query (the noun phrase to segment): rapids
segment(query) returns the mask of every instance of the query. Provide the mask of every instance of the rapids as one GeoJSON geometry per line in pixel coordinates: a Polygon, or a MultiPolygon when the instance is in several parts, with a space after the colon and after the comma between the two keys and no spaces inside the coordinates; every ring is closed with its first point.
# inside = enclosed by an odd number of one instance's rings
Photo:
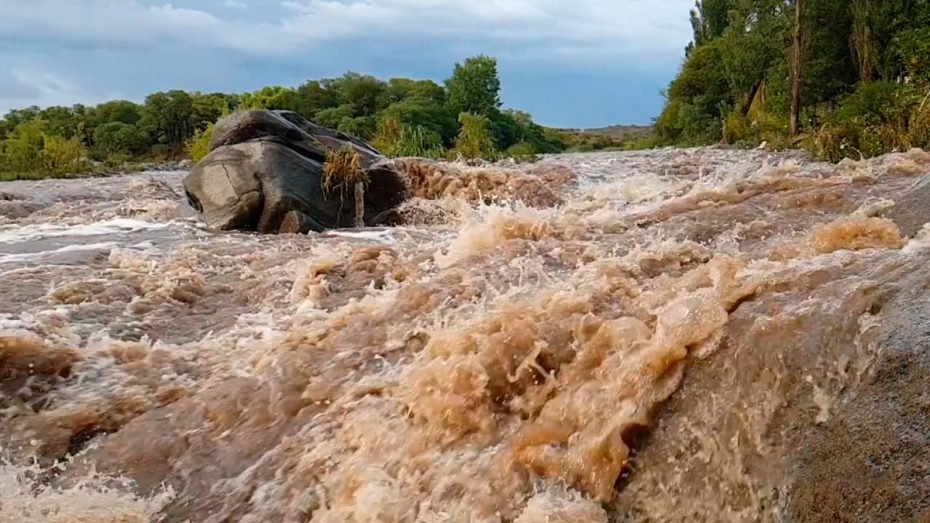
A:
{"type": "Polygon", "coordinates": [[[855,384],[866,380],[879,349],[871,334],[883,314],[864,295],[930,263],[924,235],[909,241],[880,213],[930,168],[930,155],[918,151],[837,165],[809,162],[802,154],[698,148],[548,157],[513,180],[496,168],[413,174],[419,196],[404,206],[405,226],[286,237],[208,232],[182,200],[179,173],[0,184],[0,522],[284,521],[345,522],[445,522],[778,521],[785,509],[792,435],[783,419],[826,424],[855,384]],[[758,364],[753,351],[810,351],[829,346],[823,324],[852,347],[818,369],[758,364]],[[737,371],[701,384],[700,371],[714,364],[737,371]],[[737,382],[740,367],[757,371],[758,390],[737,382]],[[788,381],[804,394],[778,393],[788,381]]]}

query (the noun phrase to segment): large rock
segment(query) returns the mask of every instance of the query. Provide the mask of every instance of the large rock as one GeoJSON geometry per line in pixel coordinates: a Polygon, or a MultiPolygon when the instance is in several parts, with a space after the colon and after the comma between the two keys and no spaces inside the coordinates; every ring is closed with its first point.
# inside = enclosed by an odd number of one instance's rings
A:
{"type": "Polygon", "coordinates": [[[329,153],[348,146],[355,150],[368,180],[364,200],[364,221],[366,225],[376,225],[406,198],[406,187],[399,171],[371,146],[353,137],[315,125],[293,112],[260,110],[238,113],[222,120],[216,125],[208,154],[184,180],[184,187],[190,204],[199,211],[210,228],[221,230],[254,230],[265,233],[289,232],[300,233],[357,225],[354,195],[324,194],[322,187],[322,169],[329,153]]]}
{"type": "Polygon", "coordinates": [[[896,201],[895,206],[886,213],[887,217],[896,223],[905,237],[913,237],[922,229],[925,224],[930,223],[930,177],[924,177],[917,182],[907,193],[896,201]]]}

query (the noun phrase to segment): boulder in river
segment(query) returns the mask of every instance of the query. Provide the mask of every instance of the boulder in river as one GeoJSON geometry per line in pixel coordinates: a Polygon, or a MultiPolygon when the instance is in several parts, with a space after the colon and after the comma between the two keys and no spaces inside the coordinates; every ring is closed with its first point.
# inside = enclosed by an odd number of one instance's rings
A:
{"type": "Polygon", "coordinates": [[[922,229],[925,224],[930,223],[930,177],[923,177],[909,191],[897,200],[894,206],[885,215],[899,226],[903,237],[913,237],[922,229]]]}
{"type": "Polygon", "coordinates": [[[362,225],[378,225],[380,219],[406,199],[406,188],[401,173],[374,148],[359,139],[316,125],[293,112],[257,110],[234,114],[217,123],[210,145],[210,153],[184,178],[184,188],[189,202],[202,216],[210,228],[221,230],[253,230],[264,233],[301,233],[362,225]],[[328,159],[339,154],[347,155],[354,162],[356,179],[344,185],[338,180],[334,184],[326,182],[326,164],[328,159]]]}

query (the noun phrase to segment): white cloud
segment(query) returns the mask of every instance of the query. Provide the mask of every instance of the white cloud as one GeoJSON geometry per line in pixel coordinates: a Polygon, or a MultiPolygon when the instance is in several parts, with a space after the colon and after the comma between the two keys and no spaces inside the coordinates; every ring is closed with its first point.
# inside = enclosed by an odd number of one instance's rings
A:
{"type": "MultiPolygon", "coordinates": [[[[560,92],[555,86],[571,86],[575,93],[600,92],[600,103],[586,98],[601,114],[606,103],[636,114],[646,110],[629,103],[614,102],[616,87],[636,86],[648,100],[658,99],[658,89],[678,66],[691,32],[687,14],[694,0],[0,0],[0,115],[8,108],[36,105],[94,103],[123,94],[140,101],[149,92],[173,88],[242,91],[269,84],[293,85],[307,78],[335,75],[348,69],[377,74],[425,77],[440,80],[454,61],[480,52],[500,57],[504,79],[540,73],[550,94],[560,92]],[[602,90],[603,78],[628,78],[609,92],[602,90]],[[643,86],[636,78],[663,78],[643,86]]],[[[537,105],[558,117],[559,106],[538,100],[537,105]]],[[[509,103],[522,104],[520,90],[508,91],[509,103]]],[[[524,83],[521,91],[531,95],[542,87],[524,83]]]]}
{"type": "Polygon", "coordinates": [[[202,8],[179,7],[172,4],[147,4],[136,1],[95,0],[0,0],[0,34],[10,37],[40,39],[45,38],[91,45],[154,45],[166,39],[259,54],[287,54],[309,45],[351,39],[478,39],[491,45],[524,46],[527,52],[537,54],[543,50],[573,49],[569,56],[588,50],[594,55],[612,53],[626,60],[678,54],[690,36],[687,15],[692,0],[419,0],[295,0],[262,3],[263,19],[242,19],[246,4],[238,0],[225,0],[225,5],[238,11],[239,18],[211,13],[202,8]]]}
{"type": "Polygon", "coordinates": [[[4,114],[8,109],[21,108],[34,105],[41,106],[61,105],[68,106],[78,103],[93,104],[109,99],[122,98],[115,92],[109,92],[104,95],[96,95],[87,92],[77,83],[70,79],[43,69],[27,66],[10,69],[6,74],[0,73],[0,114],[4,114]]]}

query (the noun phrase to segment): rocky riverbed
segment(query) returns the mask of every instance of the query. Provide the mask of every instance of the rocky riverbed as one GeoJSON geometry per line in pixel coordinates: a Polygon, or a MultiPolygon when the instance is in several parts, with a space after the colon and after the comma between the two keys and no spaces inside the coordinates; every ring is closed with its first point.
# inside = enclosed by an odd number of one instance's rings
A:
{"type": "Polygon", "coordinates": [[[494,180],[495,195],[483,193],[477,183],[429,185],[400,209],[404,226],[289,236],[207,232],[182,196],[179,171],[95,179],[0,183],[0,521],[226,521],[413,522],[520,521],[919,521],[930,516],[930,297],[930,237],[913,224],[923,213],[910,208],[903,237],[892,210],[930,170],[930,154],[918,151],[837,165],[810,162],[799,154],[700,148],[548,157],[519,176],[520,187],[507,187],[498,168],[457,168],[468,180],[494,180]]]}

